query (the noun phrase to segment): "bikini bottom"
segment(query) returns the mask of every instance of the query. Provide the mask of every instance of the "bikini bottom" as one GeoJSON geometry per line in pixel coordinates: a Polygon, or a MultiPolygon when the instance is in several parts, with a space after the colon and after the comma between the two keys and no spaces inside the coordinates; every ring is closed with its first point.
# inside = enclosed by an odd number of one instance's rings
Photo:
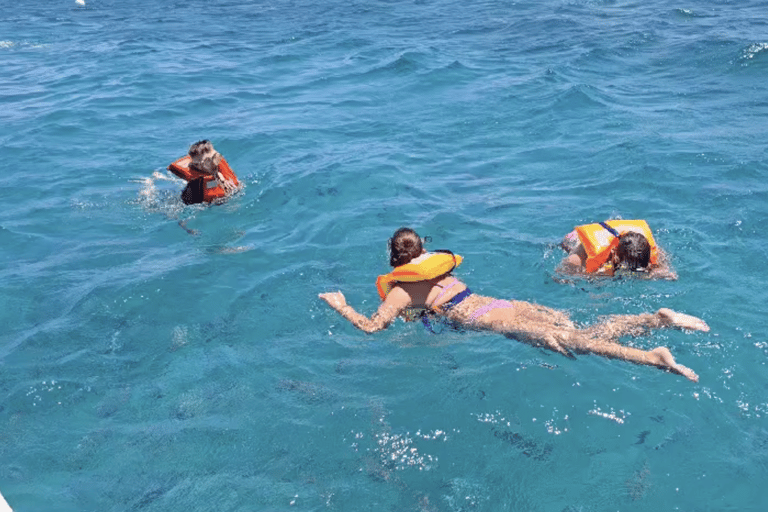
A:
{"type": "MultiPolygon", "coordinates": [[[[514,307],[513,303],[507,300],[497,299],[493,299],[490,303],[475,310],[470,316],[467,323],[472,324],[484,315],[495,309],[505,309],[514,307]]],[[[471,290],[467,288],[439,307],[445,313],[460,303],[465,299],[472,294],[471,290]]],[[[428,331],[435,333],[432,322],[427,314],[423,314],[422,318],[422,322],[428,331]]],[[[461,325],[456,322],[443,318],[441,323],[445,324],[452,329],[461,330],[461,325]]]]}
{"type": "Polygon", "coordinates": [[[494,299],[493,301],[486,305],[479,308],[473,312],[468,321],[469,323],[473,323],[482,316],[494,309],[502,309],[511,308],[515,306],[510,301],[498,299],[494,299]]]}

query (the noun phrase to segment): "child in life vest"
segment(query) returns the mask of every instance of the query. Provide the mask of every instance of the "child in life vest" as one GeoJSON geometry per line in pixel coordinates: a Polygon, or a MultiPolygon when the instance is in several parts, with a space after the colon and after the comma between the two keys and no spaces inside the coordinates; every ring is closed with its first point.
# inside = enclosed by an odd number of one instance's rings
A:
{"type": "Polygon", "coordinates": [[[188,182],[181,195],[182,201],[186,204],[209,203],[227,197],[236,191],[239,186],[237,177],[221,154],[216,151],[210,141],[202,140],[193,144],[190,148],[187,156],[181,158],[169,165],[168,169],[175,174],[188,182]]]}
{"type": "Polygon", "coordinates": [[[678,275],[669,267],[666,255],[657,245],[645,220],[612,220],[603,222],[579,226],[565,236],[560,246],[569,253],[559,266],[558,272],[568,274],[581,274],[612,277],[619,272],[623,275],[630,271],[635,275],[650,278],[676,280],[678,275]]]}

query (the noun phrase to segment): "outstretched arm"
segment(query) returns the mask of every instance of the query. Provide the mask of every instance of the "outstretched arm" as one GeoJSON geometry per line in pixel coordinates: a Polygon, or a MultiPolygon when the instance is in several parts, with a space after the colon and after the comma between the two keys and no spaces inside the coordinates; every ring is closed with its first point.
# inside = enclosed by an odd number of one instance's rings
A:
{"type": "Polygon", "coordinates": [[[669,258],[665,252],[659,248],[658,251],[658,263],[650,271],[650,276],[655,279],[677,280],[678,277],[675,271],[671,268],[669,258]]]}
{"type": "Polygon", "coordinates": [[[570,275],[584,274],[584,267],[587,257],[586,251],[581,243],[578,243],[561,262],[556,270],[558,273],[570,275]]]}
{"type": "Polygon", "coordinates": [[[395,288],[387,297],[374,314],[369,318],[359,313],[346,303],[344,295],[340,292],[319,293],[319,298],[323,299],[327,303],[342,316],[359,329],[367,333],[372,333],[384,329],[390,325],[394,319],[410,304],[410,298],[400,288],[395,288]]]}

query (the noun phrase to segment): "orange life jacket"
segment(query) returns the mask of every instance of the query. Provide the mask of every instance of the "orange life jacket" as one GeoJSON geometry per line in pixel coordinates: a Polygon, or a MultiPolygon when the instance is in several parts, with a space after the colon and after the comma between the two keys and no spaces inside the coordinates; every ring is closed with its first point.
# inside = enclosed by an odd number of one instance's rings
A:
{"type": "MultiPolygon", "coordinates": [[[[226,192],[220,185],[216,184],[215,186],[209,187],[209,183],[215,182],[215,177],[206,173],[189,168],[191,157],[187,155],[175,161],[168,166],[168,170],[172,172],[177,176],[189,182],[190,181],[202,177],[206,185],[203,198],[204,202],[211,202],[215,200],[226,196],[226,192]]],[[[219,172],[228,180],[238,186],[239,182],[236,176],[223,157],[218,166],[219,172]]]]}
{"type": "Polygon", "coordinates": [[[629,232],[636,232],[642,234],[648,241],[651,249],[650,264],[655,265],[658,260],[658,250],[649,226],[645,220],[611,220],[601,223],[596,223],[575,227],[576,231],[587,255],[585,270],[589,273],[598,271],[607,261],[613,248],[617,247],[619,242],[619,235],[629,232]]]}
{"type": "Polygon", "coordinates": [[[442,252],[436,252],[420,256],[418,263],[409,263],[395,268],[392,272],[378,277],[376,283],[377,290],[382,300],[384,300],[396,282],[415,282],[433,279],[450,272],[462,262],[463,258],[459,255],[442,252]]]}

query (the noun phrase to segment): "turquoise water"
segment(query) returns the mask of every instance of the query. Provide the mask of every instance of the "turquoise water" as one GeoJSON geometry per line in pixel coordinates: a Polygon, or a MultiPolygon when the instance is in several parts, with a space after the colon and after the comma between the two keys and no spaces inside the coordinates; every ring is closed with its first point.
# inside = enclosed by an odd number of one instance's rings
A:
{"type": "Polygon", "coordinates": [[[768,217],[768,32],[764,2],[482,1],[144,1],[86,0],[85,7],[65,1],[3,4],[0,22],[0,145],[3,157],[0,245],[0,490],[15,511],[405,510],[444,511],[762,510],[764,483],[768,481],[766,221],[768,217]],[[627,342],[644,349],[664,345],[701,376],[699,384],[650,368],[585,355],[573,361],[491,334],[447,332],[435,336],[402,321],[370,337],[350,327],[316,298],[318,292],[341,289],[356,308],[369,314],[377,307],[374,276],[387,271],[386,239],[403,224],[466,257],[459,274],[478,293],[529,300],[568,311],[579,321],[669,307],[702,317],[713,327],[709,333],[660,332],[627,342]],[[680,276],[677,282],[630,281],[558,284],[551,277],[562,255],[556,244],[574,225],[616,216],[647,219],[680,276]],[[184,207],[178,198],[182,187],[164,168],[198,139],[211,138],[246,186],[224,206],[184,207]]]}

